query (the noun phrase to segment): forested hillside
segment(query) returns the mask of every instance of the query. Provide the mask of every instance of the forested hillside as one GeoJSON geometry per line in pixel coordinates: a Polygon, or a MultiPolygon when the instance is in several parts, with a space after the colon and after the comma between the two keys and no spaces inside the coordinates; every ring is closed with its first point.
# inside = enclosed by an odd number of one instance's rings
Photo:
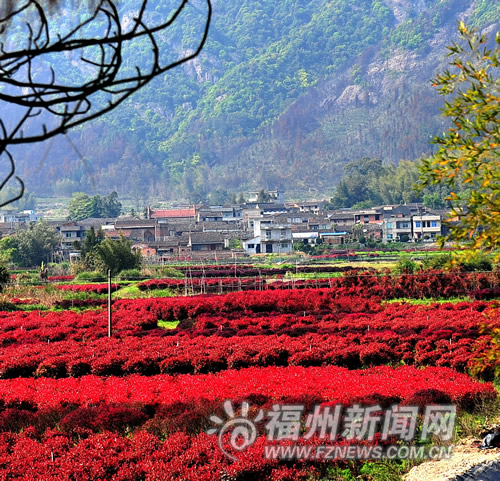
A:
{"type": "MultiPolygon", "coordinates": [[[[431,150],[430,139],[444,129],[439,113],[442,101],[428,81],[446,61],[446,46],[453,40],[459,17],[489,32],[491,37],[498,30],[499,6],[490,1],[442,0],[214,0],[214,17],[207,46],[198,58],[151,83],[111,114],[69,134],[83,160],[65,137],[59,137],[49,145],[36,145],[17,154],[20,168],[29,190],[41,194],[70,195],[72,191],[118,192],[121,197],[129,196],[144,202],[160,197],[203,201],[211,191],[232,193],[257,188],[285,188],[293,197],[327,197],[343,174],[343,165],[364,156],[396,163],[404,159],[415,159],[431,150]]],[[[174,56],[193,48],[199,38],[206,11],[203,0],[190,1],[185,12],[162,39],[161,53],[174,56]]],[[[149,56],[145,44],[136,43],[125,62],[132,68],[149,56]]],[[[169,15],[175,0],[154,0],[150,16],[169,15]]],[[[120,9],[132,15],[137,3],[133,0],[121,0],[120,9]]],[[[85,75],[71,61],[66,75],[85,75]]],[[[77,13],[66,10],[59,14],[68,20],[77,13]]]]}

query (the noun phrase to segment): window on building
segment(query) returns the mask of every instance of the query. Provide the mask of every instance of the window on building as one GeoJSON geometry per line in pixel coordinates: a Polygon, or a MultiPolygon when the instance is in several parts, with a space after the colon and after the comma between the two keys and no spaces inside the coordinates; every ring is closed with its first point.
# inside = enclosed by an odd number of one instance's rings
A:
{"type": "Polygon", "coordinates": [[[416,221],[415,224],[416,228],[421,228],[422,224],[421,226],[421,221],[416,221]]]}
{"type": "Polygon", "coordinates": [[[249,244],[247,245],[249,249],[254,249],[255,248],[255,244],[249,244]]]}
{"type": "Polygon", "coordinates": [[[431,226],[434,227],[438,227],[438,224],[436,220],[435,220],[431,222],[431,226]]]}
{"type": "Polygon", "coordinates": [[[285,248],[284,249],[288,248],[288,243],[281,243],[281,248],[285,248]]]}
{"type": "Polygon", "coordinates": [[[388,229],[392,229],[393,227],[393,223],[391,222],[387,222],[386,226],[388,229]]]}
{"type": "Polygon", "coordinates": [[[391,234],[387,234],[387,239],[391,240],[392,238],[393,240],[393,235],[391,234]]]}
{"type": "Polygon", "coordinates": [[[375,220],[380,220],[380,215],[378,214],[375,215],[375,220]]]}

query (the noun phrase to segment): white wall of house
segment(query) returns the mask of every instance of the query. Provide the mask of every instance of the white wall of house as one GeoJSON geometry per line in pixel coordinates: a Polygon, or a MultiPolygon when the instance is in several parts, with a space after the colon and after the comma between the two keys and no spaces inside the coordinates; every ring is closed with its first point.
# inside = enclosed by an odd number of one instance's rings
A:
{"type": "Polygon", "coordinates": [[[258,237],[254,237],[254,238],[243,241],[243,247],[245,251],[246,254],[251,255],[261,253],[259,249],[261,246],[261,241],[260,236],[258,237]]]}
{"type": "Polygon", "coordinates": [[[424,237],[434,238],[441,234],[441,219],[439,215],[433,215],[429,214],[427,215],[418,215],[412,217],[413,227],[413,234],[415,239],[426,238],[424,237]]]}

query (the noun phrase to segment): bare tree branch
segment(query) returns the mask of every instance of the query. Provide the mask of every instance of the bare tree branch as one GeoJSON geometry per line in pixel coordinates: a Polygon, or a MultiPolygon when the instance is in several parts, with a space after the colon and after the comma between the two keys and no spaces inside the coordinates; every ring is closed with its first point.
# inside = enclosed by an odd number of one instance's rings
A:
{"type": "MultiPolygon", "coordinates": [[[[141,0],[139,9],[126,27],[114,0],[96,0],[94,8],[89,15],[64,34],[54,32],[46,10],[38,0],[25,0],[17,3],[7,2],[6,7],[0,11],[0,35],[26,15],[30,20],[26,27],[28,32],[26,44],[23,48],[0,42],[0,101],[16,106],[21,112],[18,120],[11,125],[11,119],[0,118],[0,155],[6,155],[12,170],[0,186],[0,191],[15,173],[15,164],[8,147],[43,141],[110,112],[156,77],[196,57],[206,43],[212,14],[211,0],[205,0],[207,5],[206,18],[201,26],[200,39],[191,54],[187,53],[174,60],[163,61],[158,42],[158,36],[174,25],[186,8],[189,0],[181,0],[169,17],[152,25],[146,18],[148,0],[141,0]],[[80,82],[71,83],[57,74],[53,64],[55,55],[79,55],[80,64],[88,69],[80,82]],[[138,39],[149,44],[150,57],[144,66],[127,67],[123,64],[127,49],[138,39]],[[100,26],[101,35],[89,37],[86,31],[95,25],[100,26]]],[[[21,194],[2,205],[18,200],[24,190],[22,181],[16,177],[21,184],[21,194]]]]}

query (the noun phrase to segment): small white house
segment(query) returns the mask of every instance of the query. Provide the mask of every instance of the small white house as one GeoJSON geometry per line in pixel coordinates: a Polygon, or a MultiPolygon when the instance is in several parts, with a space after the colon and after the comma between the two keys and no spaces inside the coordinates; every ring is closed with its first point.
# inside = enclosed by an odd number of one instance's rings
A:
{"type": "Polygon", "coordinates": [[[431,214],[426,214],[422,215],[417,215],[413,216],[412,220],[413,224],[413,233],[414,239],[433,239],[441,234],[441,218],[439,215],[431,214]]]}
{"type": "Polygon", "coordinates": [[[272,219],[266,219],[263,218],[254,220],[254,236],[243,243],[246,254],[257,254],[261,253],[272,254],[288,254],[292,252],[292,245],[293,241],[292,236],[291,225],[274,223],[272,219]]]}
{"type": "Polygon", "coordinates": [[[19,213],[7,212],[0,213],[0,223],[25,223],[36,222],[42,218],[42,216],[37,214],[32,210],[25,210],[19,213]]]}

